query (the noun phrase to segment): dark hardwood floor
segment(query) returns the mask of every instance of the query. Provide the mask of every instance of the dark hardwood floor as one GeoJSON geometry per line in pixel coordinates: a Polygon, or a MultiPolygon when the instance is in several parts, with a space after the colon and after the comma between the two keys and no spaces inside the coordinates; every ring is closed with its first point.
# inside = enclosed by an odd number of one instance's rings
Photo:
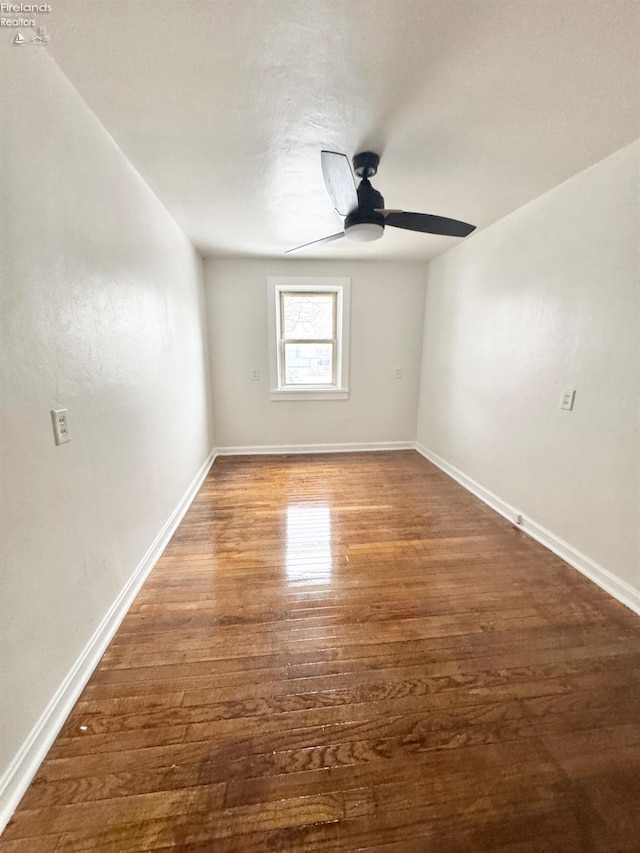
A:
{"type": "Polygon", "coordinates": [[[234,851],[382,851],[386,853],[494,851],[505,853],[640,852],[640,619],[473,497],[413,451],[312,456],[218,458],[196,500],[134,604],[2,837],[0,851],[234,851]]]}

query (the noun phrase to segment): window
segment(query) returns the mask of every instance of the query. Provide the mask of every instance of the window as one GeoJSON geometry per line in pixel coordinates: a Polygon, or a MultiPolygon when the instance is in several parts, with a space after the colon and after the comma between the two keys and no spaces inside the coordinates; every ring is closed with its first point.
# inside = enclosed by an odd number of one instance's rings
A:
{"type": "Polygon", "coordinates": [[[349,279],[285,277],[268,279],[269,305],[271,372],[271,399],[346,399],[348,395],[347,371],[348,349],[348,311],[349,279]]]}
{"type": "Polygon", "coordinates": [[[336,316],[336,292],[289,292],[279,290],[280,338],[281,385],[286,386],[335,386],[335,376],[337,341],[336,316]]]}

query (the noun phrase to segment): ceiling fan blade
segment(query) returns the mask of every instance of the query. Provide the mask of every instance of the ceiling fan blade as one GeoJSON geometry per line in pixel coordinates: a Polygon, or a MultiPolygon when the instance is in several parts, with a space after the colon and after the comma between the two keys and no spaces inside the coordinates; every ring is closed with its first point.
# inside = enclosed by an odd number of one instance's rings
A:
{"type": "Polygon", "coordinates": [[[475,230],[476,226],[461,221],[434,215],[390,210],[392,211],[384,211],[386,224],[403,229],[426,233],[458,237],[466,237],[475,230]]]}
{"type": "Polygon", "coordinates": [[[327,191],[336,211],[342,216],[346,216],[358,206],[358,199],[354,177],[347,157],[344,154],[322,150],[321,155],[321,163],[323,175],[327,191]]]}
{"type": "Polygon", "coordinates": [[[339,233],[305,244],[286,251],[285,254],[289,254],[294,253],[307,248],[311,246],[324,243],[328,243],[341,238],[345,236],[345,232],[339,232],[339,233]]]}

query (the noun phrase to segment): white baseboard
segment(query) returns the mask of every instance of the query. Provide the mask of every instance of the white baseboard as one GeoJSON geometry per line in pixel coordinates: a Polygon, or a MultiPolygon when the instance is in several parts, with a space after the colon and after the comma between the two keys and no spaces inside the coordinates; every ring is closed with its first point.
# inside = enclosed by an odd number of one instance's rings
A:
{"type": "Polygon", "coordinates": [[[196,495],[217,455],[215,449],[208,456],[180,501],[99,625],[76,661],[55,693],[12,761],[0,779],[0,835],[4,829],[92,674],[146,579],[158,560],[196,495]]]}
{"type": "Polygon", "coordinates": [[[519,513],[516,509],[469,477],[461,471],[418,442],[414,446],[419,453],[439,468],[445,473],[481,500],[495,511],[515,524],[519,513]]]}
{"type": "Polygon", "coordinates": [[[543,545],[631,610],[640,615],[640,591],[626,582],[579,551],[556,535],[485,488],[458,469],[416,441],[415,448],[418,452],[495,511],[510,521],[529,536],[543,545]]]}
{"type": "Polygon", "coordinates": [[[354,443],[332,443],[289,445],[234,446],[217,448],[217,455],[221,456],[240,455],[284,455],[322,453],[353,452],[384,451],[415,449],[415,441],[394,441],[392,442],[354,443]]]}

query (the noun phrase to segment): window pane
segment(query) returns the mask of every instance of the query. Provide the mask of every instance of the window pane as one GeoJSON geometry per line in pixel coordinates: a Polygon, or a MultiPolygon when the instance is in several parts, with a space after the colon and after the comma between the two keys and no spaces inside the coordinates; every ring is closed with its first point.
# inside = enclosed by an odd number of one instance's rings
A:
{"type": "Polygon", "coordinates": [[[283,337],[298,339],[331,339],[334,335],[334,320],[333,316],[335,300],[333,294],[297,294],[291,295],[283,294],[283,337]]]}
{"type": "Polygon", "coordinates": [[[285,380],[287,385],[308,385],[333,384],[333,346],[329,344],[303,343],[284,344],[285,380]]]}

